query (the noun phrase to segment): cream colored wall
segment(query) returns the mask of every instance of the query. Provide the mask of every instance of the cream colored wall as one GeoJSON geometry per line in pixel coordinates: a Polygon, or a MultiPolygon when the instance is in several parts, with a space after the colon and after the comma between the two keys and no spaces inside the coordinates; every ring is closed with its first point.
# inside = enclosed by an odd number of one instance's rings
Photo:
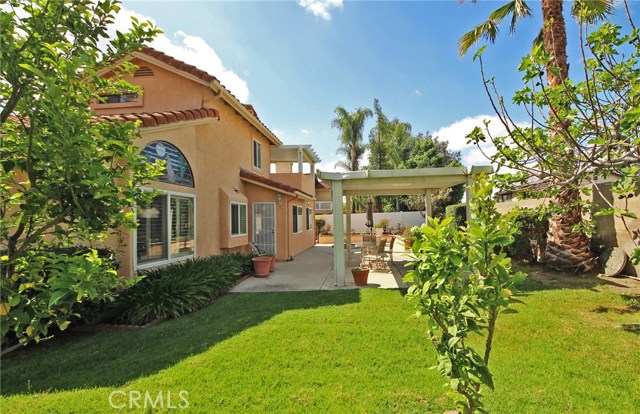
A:
{"type": "MultiPolygon", "coordinates": [[[[188,122],[179,122],[160,127],[142,128],[142,139],[135,144],[142,148],[153,141],[159,140],[166,141],[176,146],[183,154],[189,163],[194,177],[195,188],[191,188],[159,182],[152,183],[148,187],[196,195],[196,255],[201,256],[219,254],[224,251],[232,251],[245,250],[250,238],[251,227],[249,226],[247,236],[230,237],[229,224],[229,202],[221,203],[220,187],[232,192],[235,187],[251,200],[251,191],[240,179],[240,167],[268,176],[268,169],[260,171],[252,167],[252,143],[254,138],[262,142],[263,166],[269,164],[270,146],[265,137],[227,106],[221,106],[221,121],[212,118],[207,124],[193,125],[188,122]]],[[[121,274],[125,276],[134,273],[133,246],[129,241],[133,235],[129,232],[121,257],[121,274]]],[[[108,244],[115,247],[118,243],[113,238],[108,244]]],[[[248,208],[249,220],[251,216],[249,204],[248,208]]]]}
{"type": "MultiPolygon", "coordinates": [[[[251,183],[244,183],[244,189],[249,198],[250,210],[249,216],[250,224],[250,228],[253,229],[253,203],[266,202],[270,202],[275,203],[276,209],[276,256],[277,260],[287,260],[290,256],[294,256],[306,250],[314,245],[314,237],[313,228],[314,218],[312,212],[312,230],[306,231],[305,211],[307,201],[285,194],[281,194],[281,202],[277,202],[277,192],[251,183]],[[297,205],[303,208],[303,232],[294,234],[293,229],[292,206],[297,205]]],[[[252,240],[252,233],[249,238],[252,240]]]]}
{"type": "Polygon", "coordinates": [[[309,248],[314,246],[315,242],[315,218],[313,211],[312,201],[309,201],[309,207],[312,208],[311,223],[311,229],[306,231],[306,213],[307,201],[303,199],[290,197],[287,203],[287,226],[289,238],[288,242],[289,248],[289,256],[296,256],[309,248]],[[292,210],[294,205],[299,206],[303,208],[302,232],[297,233],[293,233],[293,215],[292,210]]]}
{"type": "Polygon", "coordinates": [[[521,208],[534,208],[542,204],[545,200],[533,199],[527,199],[523,200],[513,199],[506,202],[500,202],[496,203],[496,207],[497,211],[503,214],[507,213],[517,206],[521,208]]]}
{"type": "Polygon", "coordinates": [[[172,71],[148,63],[136,58],[131,62],[141,67],[146,66],[152,69],[154,76],[146,77],[135,77],[128,75],[123,78],[133,85],[142,87],[143,93],[143,105],[129,104],[95,104],[91,107],[98,115],[126,113],[153,112],[159,112],[171,110],[181,110],[208,107],[215,107],[214,103],[216,99],[208,86],[198,83],[172,71]]]}
{"type": "MultiPolygon", "coordinates": [[[[640,242],[640,219],[625,218],[624,221],[619,217],[609,216],[595,217],[596,229],[596,233],[602,237],[604,242],[607,247],[619,247],[630,255],[640,242]]],[[[599,185],[599,191],[592,188],[593,200],[595,204],[601,208],[610,208],[609,203],[613,203],[614,207],[628,210],[640,216],[640,195],[626,199],[620,199],[615,195],[611,195],[611,183],[603,183],[599,185]]],[[[496,207],[499,212],[504,214],[510,211],[516,206],[523,208],[535,208],[545,200],[531,199],[520,200],[514,199],[507,202],[496,203],[496,207]]],[[[640,266],[632,266],[629,262],[622,273],[634,276],[640,275],[640,266]]],[[[318,193],[317,198],[321,195],[318,193]]]]}
{"type": "Polygon", "coordinates": [[[315,189],[315,185],[312,180],[310,176],[304,174],[294,173],[275,173],[270,175],[272,179],[300,190],[310,195],[314,195],[315,189]]]}
{"type": "MultiPolygon", "coordinates": [[[[629,255],[640,243],[640,219],[614,217],[610,216],[595,217],[597,232],[602,237],[605,244],[610,247],[614,246],[619,247],[629,255]]],[[[599,191],[593,191],[593,198],[595,203],[602,208],[609,208],[609,203],[613,203],[614,208],[626,209],[640,216],[640,195],[628,198],[619,198],[611,192],[611,184],[607,183],[599,185],[599,191]]],[[[628,263],[622,273],[635,276],[640,276],[640,266],[634,266],[628,263]]]]}
{"type": "MultiPolygon", "coordinates": [[[[134,112],[156,112],[211,107],[220,113],[220,121],[213,118],[208,122],[178,122],[158,127],[142,127],[142,139],[135,144],[141,148],[155,140],[167,141],[177,147],[189,162],[194,177],[195,189],[159,182],[151,183],[148,187],[196,195],[196,255],[201,256],[219,254],[225,251],[245,251],[252,238],[252,202],[276,202],[275,192],[240,180],[240,167],[270,179],[270,159],[271,145],[266,137],[220,98],[215,96],[209,87],[183,77],[173,72],[145,62],[133,61],[141,66],[148,66],[155,72],[153,77],[129,77],[128,81],[144,88],[143,105],[93,105],[98,114],[109,114],[134,112]],[[235,188],[247,198],[248,236],[230,237],[229,218],[229,194],[233,197],[235,188]],[[262,169],[254,168],[252,159],[254,138],[262,144],[262,169]]],[[[276,204],[277,238],[278,260],[285,260],[314,245],[313,230],[291,235],[291,215],[286,208],[291,206],[287,200],[288,196],[283,196],[282,204],[276,204]]],[[[113,247],[121,246],[121,274],[126,277],[134,272],[134,249],[131,231],[124,231],[124,237],[113,237],[106,243],[113,247]]],[[[313,195],[314,189],[309,178],[304,184],[304,174],[294,174],[288,179],[299,182],[296,186],[313,195]]],[[[294,201],[305,208],[306,202],[294,201]]]]}
{"type": "Polygon", "coordinates": [[[316,188],[315,191],[316,200],[319,201],[332,201],[332,194],[330,189],[320,188],[316,188]]]}

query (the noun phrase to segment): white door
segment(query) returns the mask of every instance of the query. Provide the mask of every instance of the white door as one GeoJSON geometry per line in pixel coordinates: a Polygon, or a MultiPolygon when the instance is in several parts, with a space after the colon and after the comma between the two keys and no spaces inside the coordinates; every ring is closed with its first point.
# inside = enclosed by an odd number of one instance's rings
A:
{"type": "Polygon", "coordinates": [[[276,239],[275,230],[276,226],[275,211],[275,203],[253,203],[253,242],[268,253],[276,253],[276,239]]]}

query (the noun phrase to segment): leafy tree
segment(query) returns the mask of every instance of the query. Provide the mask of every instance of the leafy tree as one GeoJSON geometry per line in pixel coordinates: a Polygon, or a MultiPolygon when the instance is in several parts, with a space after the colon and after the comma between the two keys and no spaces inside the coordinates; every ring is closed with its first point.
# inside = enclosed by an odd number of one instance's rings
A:
{"type": "Polygon", "coordinates": [[[508,216],[503,216],[497,212],[492,194],[493,185],[481,176],[474,187],[475,197],[471,202],[472,218],[461,232],[451,225],[452,217],[441,221],[437,218],[429,219],[429,224],[421,227],[412,249],[414,255],[413,270],[407,273],[404,280],[411,283],[406,297],[416,303],[416,316],[426,319],[428,336],[438,355],[436,367],[449,386],[463,397],[458,403],[464,413],[487,412],[482,409],[481,385],[494,389],[493,378],[488,368],[499,315],[516,311],[509,306],[520,301],[514,297],[516,293],[515,286],[527,276],[520,272],[514,273],[511,268],[511,261],[502,250],[511,243],[516,230],[508,216]],[[478,348],[470,339],[472,333],[484,336],[484,343],[478,348]]]}
{"type": "MultiPolygon", "coordinates": [[[[413,136],[411,125],[396,118],[390,120],[383,112],[379,100],[374,99],[374,111],[376,118],[376,123],[369,135],[369,145],[370,151],[369,168],[380,169],[408,169],[453,166],[459,165],[460,153],[449,151],[447,142],[442,142],[435,139],[429,134],[419,133],[413,136]]],[[[420,211],[424,209],[424,196],[395,196],[393,197],[376,197],[376,211],[420,211]]],[[[444,209],[447,205],[456,203],[460,201],[464,192],[463,186],[457,186],[452,189],[444,189],[437,192],[433,195],[434,207],[434,213],[440,216],[444,215],[444,209]]]]}
{"type": "MultiPolygon", "coordinates": [[[[340,146],[337,151],[339,154],[343,154],[347,159],[336,162],[336,167],[342,167],[350,171],[356,171],[360,170],[360,161],[365,152],[366,146],[363,142],[363,132],[366,119],[372,116],[372,111],[367,108],[357,108],[354,112],[350,113],[339,105],[335,110],[337,116],[332,121],[332,126],[340,131],[338,139],[340,146]]],[[[356,203],[354,199],[352,206],[352,212],[356,212],[356,203]]]]}
{"type": "Polygon", "coordinates": [[[374,112],[376,120],[376,124],[371,130],[369,136],[369,149],[370,147],[369,164],[370,167],[378,170],[391,169],[391,166],[387,154],[387,148],[389,144],[390,128],[390,122],[388,118],[383,112],[379,101],[376,97],[374,100],[374,112]]]}
{"type": "MultiPolygon", "coordinates": [[[[530,140],[554,143],[556,147],[565,148],[560,156],[556,151],[558,173],[570,174],[580,166],[572,163],[578,151],[575,135],[566,134],[567,130],[572,128],[573,119],[569,116],[571,112],[571,101],[566,99],[555,99],[548,95],[555,95],[571,88],[568,78],[567,44],[566,27],[563,14],[564,1],[552,0],[541,0],[543,26],[534,48],[534,53],[538,55],[538,62],[544,62],[540,68],[546,75],[546,85],[541,93],[548,96],[544,104],[538,99],[540,109],[548,112],[545,136],[538,135],[530,140]]],[[[558,179],[558,174],[552,174],[549,183],[559,189],[555,194],[554,202],[559,208],[549,221],[548,242],[545,253],[545,261],[554,267],[560,269],[588,270],[596,264],[595,259],[590,251],[588,236],[580,228],[582,224],[582,212],[579,193],[580,182],[576,180],[558,179]]],[[[460,38],[460,50],[463,55],[472,45],[483,38],[492,42],[495,41],[500,23],[506,18],[510,18],[510,31],[514,33],[518,20],[531,16],[531,10],[524,0],[512,0],[491,13],[488,19],[460,38]]],[[[577,0],[573,2],[572,13],[580,25],[592,23],[602,19],[612,12],[611,0],[577,0]]],[[[537,152],[541,148],[535,145],[525,152],[538,158],[546,158],[553,155],[537,152]]],[[[522,139],[519,133],[513,134],[513,129],[503,122],[508,129],[515,145],[520,146],[522,139]]],[[[530,81],[537,77],[542,82],[542,77],[529,72],[525,80],[530,81]]],[[[499,116],[503,115],[496,106],[503,104],[492,101],[499,116]]],[[[474,138],[482,139],[479,134],[473,133],[474,138]]]]}
{"type": "Polygon", "coordinates": [[[21,341],[37,340],[46,335],[52,325],[64,330],[73,314],[73,304],[84,300],[105,298],[118,282],[112,267],[104,263],[93,253],[70,257],[49,253],[54,246],[94,243],[105,239],[111,229],[135,226],[131,209],[134,202],[146,199],[138,187],[157,175],[160,167],[151,166],[138,155],[138,149],[132,143],[138,136],[137,126],[132,122],[114,123],[96,120],[88,108],[103,92],[136,90],[121,78],[134,67],[121,64],[110,79],[97,76],[103,68],[111,67],[128,52],[139,49],[159,31],[151,24],[134,20],[129,33],[116,33],[115,39],[107,39],[107,29],[120,8],[118,1],[57,1],[35,0],[29,2],[10,0],[0,9],[1,35],[0,81],[2,142],[0,148],[2,166],[0,170],[2,205],[0,209],[1,235],[3,243],[0,314],[3,337],[10,332],[21,341]]]}
{"type": "MultiPolygon", "coordinates": [[[[588,17],[578,26],[584,79],[579,82],[564,80],[555,86],[545,85],[541,75],[554,57],[538,46],[523,59],[519,69],[527,86],[515,93],[514,103],[525,108],[531,117],[531,127],[523,128],[515,125],[492,79],[485,79],[488,93],[501,122],[510,134],[506,137],[494,137],[478,128],[469,136],[476,144],[490,138],[499,152],[492,158],[496,162],[518,170],[519,174],[505,176],[508,183],[521,182],[530,176],[538,177],[545,186],[540,187],[539,196],[555,197],[561,209],[553,209],[544,260],[558,268],[587,268],[593,263],[588,244],[580,231],[589,232],[591,223],[583,221],[582,216],[586,206],[579,196],[580,192],[590,195],[591,189],[587,184],[599,191],[597,182],[602,179],[613,179],[612,192],[623,199],[637,191],[637,183],[640,179],[638,160],[640,156],[640,114],[638,110],[640,103],[640,71],[637,66],[640,55],[638,32],[628,14],[631,31],[624,35],[620,26],[606,23],[593,32],[588,17]],[[545,114],[546,108],[551,108],[549,115],[545,114]]],[[[627,217],[635,218],[637,214],[625,208],[615,208],[610,201],[610,207],[595,214],[618,214],[623,220],[627,217]]],[[[633,258],[640,261],[640,253],[637,249],[633,258]]],[[[483,76],[482,59],[479,55],[483,76]]]]}
{"type": "MultiPolygon", "coordinates": [[[[432,168],[456,166],[461,166],[460,162],[461,156],[459,151],[449,151],[447,141],[440,141],[429,134],[424,134],[420,133],[415,138],[415,143],[409,156],[403,164],[403,168],[432,168]]],[[[432,194],[432,216],[437,217],[444,217],[445,213],[445,208],[449,205],[456,204],[461,201],[465,191],[464,185],[457,185],[452,187],[439,190],[432,194]]],[[[425,198],[423,195],[414,195],[406,198],[406,204],[409,210],[420,211],[424,210],[425,198]]]]}

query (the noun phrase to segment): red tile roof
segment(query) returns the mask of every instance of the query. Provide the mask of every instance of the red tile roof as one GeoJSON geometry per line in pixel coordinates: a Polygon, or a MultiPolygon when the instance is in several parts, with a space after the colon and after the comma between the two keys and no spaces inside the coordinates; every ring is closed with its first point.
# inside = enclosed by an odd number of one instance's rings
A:
{"type": "Polygon", "coordinates": [[[186,121],[207,118],[215,118],[220,119],[219,112],[212,108],[199,108],[190,110],[170,111],[157,112],[151,113],[147,112],[104,115],[97,116],[98,119],[112,121],[142,121],[141,127],[157,126],[182,121],[186,121]]]}
{"type": "Polygon", "coordinates": [[[265,177],[260,175],[241,168],[240,171],[240,177],[259,182],[285,191],[291,193],[298,192],[303,194],[313,199],[313,196],[296,188],[265,177]]]}
{"type": "Polygon", "coordinates": [[[330,189],[330,188],[327,184],[322,181],[316,176],[315,187],[317,189],[330,189]]]}
{"type": "Polygon", "coordinates": [[[255,109],[251,104],[243,104],[252,115],[255,116],[259,121],[259,118],[255,109]]]}
{"type": "Polygon", "coordinates": [[[212,75],[194,66],[180,60],[174,58],[162,52],[150,47],[146,47],[141,50],[141,52],[161,61],[175,68],[180,70],[191,74],[207,82],[211,82],[218,79],[212,75]]]}
{"type": "MultiPolygon", "coordinates": [[[[215,80],[220,82],[216,77],[198,68],[183,61],[174,58],[162,52],[150,47],[144,47],[140,52],[145,54],[177,69],[186,72],[207,82],[211,82],[215,80]]],[[[253,106],[249,104],[243,104],[252,115],[262,123],[262,125],[266,127],[260,120],[253,106]]],[[[231,94],[236,100],[235,95],[231,94]]],[[[221,83],[219,84],[226,89],[221,83]]]]}

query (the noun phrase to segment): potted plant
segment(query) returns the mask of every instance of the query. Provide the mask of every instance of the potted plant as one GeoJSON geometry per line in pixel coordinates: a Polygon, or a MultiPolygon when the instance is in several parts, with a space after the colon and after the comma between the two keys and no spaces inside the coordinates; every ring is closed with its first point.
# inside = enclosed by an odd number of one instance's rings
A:
{"type": "Polygon", "coordinates": [[[270,266],[270,272],[274,271],[275,270],[276,260],[276,254],[274,253],[267,253],[266,256],[270,257],[272,260],[270,266]]]}
{"type": "Polygon", "coordinates": [[[252,258],[254,268],[254,272],[255,276],[260,277],[267,277],[270,271],[272,260],[271,256],[258,256],[252,258]]]}
{"type": "Polygon", "coordinates": [[[351,269],[351,270],[354,280],[356,286],[366,286],[368,282],[369,267],[355,267],[351,269]]]}
{"type": "Polygon", "coordinates": [[[406,249],[411,249],[411,248],[416,240],[416,236],[413,233],[411,228],[406,228],[403,233],[402,235],[404,240],[404,242],[406,249]]]}

